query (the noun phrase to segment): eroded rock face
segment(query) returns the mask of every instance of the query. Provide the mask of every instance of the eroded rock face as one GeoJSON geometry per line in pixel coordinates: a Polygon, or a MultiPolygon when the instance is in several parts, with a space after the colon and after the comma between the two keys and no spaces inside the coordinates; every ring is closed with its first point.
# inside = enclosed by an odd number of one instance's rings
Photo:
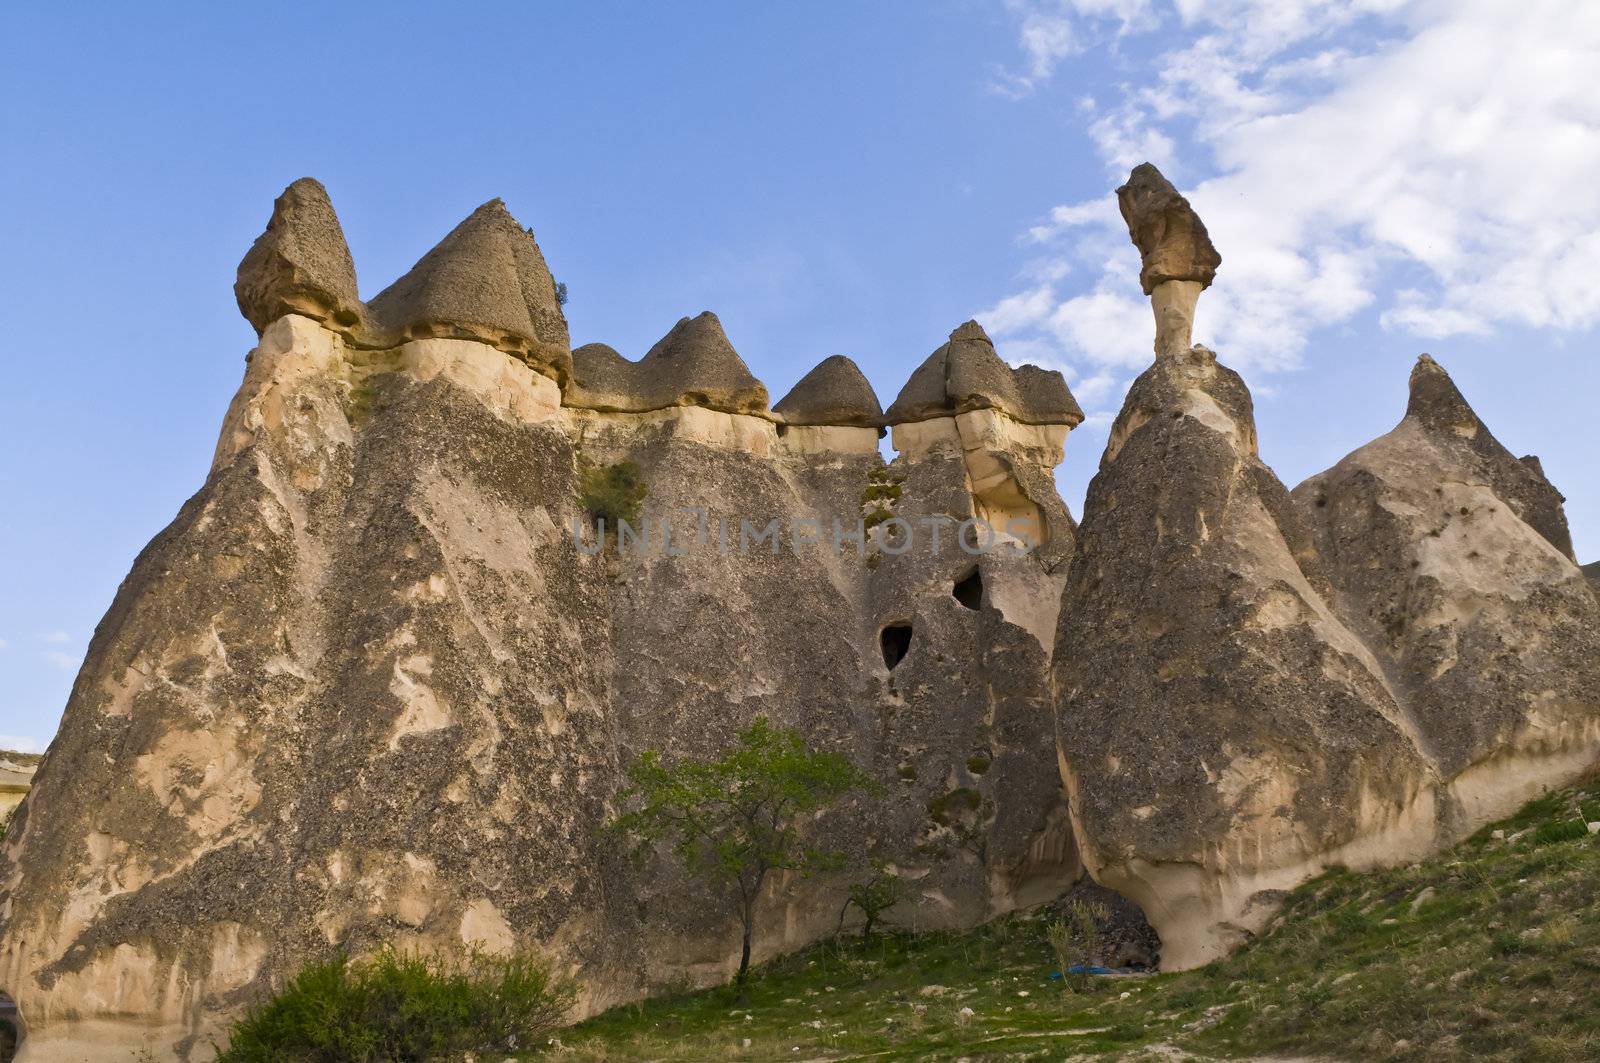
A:
{"type": "Polygon", "coordinates": [[[1081,850],[1095,879],[1141,904],[1163,939],[1162,965],[1185,968],[1218,956],[1262,924],[1283,892],[1334,859],[1357,865],[1431,843],[1431,818],[1417,814],[1434,778],[1368,649],[1337,617],[1305,517],[1257,454],[1251,400],[1243,382],[1202,347],[1182,358],[1160,359],[1133,384],[1089,493],[1061,612],[1054,662],[1059,746],[1081,850]]]}
{"type": "Polygon", "coordinates": [[[1573,560],[1561,499],[1535,458],[1516,459],[1493,438],[1439,366],[1424,355],[1413,374],[1407,415],[1396,429],[1289,493],[1258,458],[1250,397],[1241,379],[1188,339],[1194,299],[1216,265],[1197,217],[1151,167],[1141,166],[1117,193],[1144,262],[1157,323],[1157,361],[1132,386],[1092,483],[1063,601],[1053,664],[1060,750],[1079,849],[1092,876],[1140,904],[1162,937],[1164,967],[1189,967],[1220,955],[1264,924],[1284,892],[1334,863],[1355,867],[1417,859],[1600,762],[1600,658],[1594,597],[1573,560]]]}
{"type": "Polygon", "coordinates": [[[914,372],[886,414],[895,449],[912,458],[938,450],[962,454],[974,515],[994,532],[1038,547],[1059,541],[1049,557],[1060,558],[1070,551],[1071,520],[1055,491],[1052,470],[1060,462],[1067,435],[1084,417],[1060,373],[1029,365],[1013,368],[999,358],[990,339],[974,320],[953,330],[949,339],[914,372]]]}
{"type": "MultiPolygon", "coordinates": [[[[16,997],[28,1028],[25,1060],[124,1059],[134,1050],[201,1059],[218,1024],[312,957],[379,946],[537,948],[583,983],[583,1013],[676,983],[722,981],[738,961],[733,912],[665,858],[636,868],[604,830],[627,758],[649,747],[675,754],[720,752],[758,712],[848,756],[884,784],[812,824],[817,840],[890,865],[916,885],[900,918],[914,926],[962,926],[1059,893],[1081,875],[1054,753],[1046,668],[1072,523],[1048,479],[1066,428],[991,424],[986,454],[1025,467],[1033,503],[1051,513],[1051,550],[1009,549],[979,558],[957,546],[956,527],[976,514],[967,456],[955,434],[884,466],[873,424],[781,425],[711,314],[683,321],[636,368],[675,402],[650,410],[584,409],[568,401],[581,387],[507,339],[485,314],[440,321],[454,256],[486,264],[479,293],[516,318],[516,242],[494,211],[445,240],[441,257],[373,303],[363,332],[292,313],[267,323],[224,421],[208,481],[139,558],[92,643],[56,740],[0,857],[0,990],[16,997]],[[580,468],[634,460],[646,481],[645,544],[599,546],[580,501],[580,468]],[[860,517],[877,504],[942,527],[942,547],[900,551],[893,520],[861,536],[860,517]]],[[[757,938],[758,960],[835,932],[848,874],[773,882],[757,938]]]]}
{"type": "MultiPolygon", "coordinates": [[[[1413,860],[1600,761],[1600,601],[1573,560],[1560,498],[1537,464],[1499,446],[1437,364],[1420,362],[1402,424],[1290,494],[1258,457],[1249,391],[1186,331],[1204,268],[1153,285],[1159,350],[1114,424],[1080,529],[1056,493],[1052,473],[1081,414],[1059,373],[1007,366],[975,322],[963,325],[917,369],[887,414],[848,359],[827,359],[774,409],[711,313],[683,319],[637,364],[594,344],[571,354],[548,272],[530,236],[494,201],[366,308],[333,265],[337,222],[319,187],[296,183],[241,269],[240,305],[261,330],[202,488],[140,556],[93,640],[55,741],[0,851],[0,988],[22,1006],[26,1060],[121,1060],[136,1050],[201,1059],[217,1026],[310,958],[380,946],[538,948],[582,983],[581,1014],[677,984],[721,981],[738,962],[732,912],[665,858],[635,866],[604,831],[629,756],[719,752],[759,713],[847,756],[884,784],[809,824],[817,842],[891,865],[916,894],[896,918],[911,927],[961,926],[1059,895],[1088,872],[1148,914],[1169,968],[1217,957],[1266,922],[1284,891],[1325,867],[1413,860]],[[642,527],[602,543],[583,512],[584,469],[633,461],[646,484],[642,527]],[[895,461],[879,457],[879,424],[892,426],[895,461]]],[[[773,880],[756,938],[758,961],[833,933],[849,875],[773,880]]],[[[1204,227],[1168,203],[1165,217],[1194,242],[1204,227]]],[[[1165,195],[1131,201],[1140,218],[1165,195]]]]}
{"type": "Polygon", "coordinates": [[[1423,743],[1470,823],[1504,813],[1563,775],[1562,764],[1591,763],[1600,755],[1600,613],[1582,572],[1574,562],[1560,497],[1535,461],[1515,459],[1490,433],[1440,366],[1424,355],[1413,370],[1407,415],[1394,430],[1296,488],[1293,496],[1313,517],[1317,546],[1354,622],[1399,688],[1423,743]]]}

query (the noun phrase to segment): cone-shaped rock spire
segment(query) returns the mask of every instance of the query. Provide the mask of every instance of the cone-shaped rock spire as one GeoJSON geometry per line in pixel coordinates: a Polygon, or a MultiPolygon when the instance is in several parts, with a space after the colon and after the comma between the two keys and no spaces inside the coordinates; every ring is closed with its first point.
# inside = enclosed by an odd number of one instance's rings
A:
{"type": "Polygon", "coordinates": [[[1492,435],[1441,365],[1427,354],[1422,354],[1410,374],[1406,420],[1415,422],[1438,442],[1451,449],[1464,449],[1472,454],[1472,461],[1489,481],[1495,493],[1508,502],[1519,517],[1571,560],[1575,558],[1563,506],[1565,499],[1547,479],[1537,458],[1519,460],[1492,435]]]}
{"type": "Polygon", "coordinates": [[[640,412],[681,405],[701,406],[735,413],[766,414],[769,395],[733,348],[715,314],[707,310],[694,318],[683,318],[637,362],[630,362],[605,344],[588,344],[573,353],[574,381],[565,398],[565,405],[592,409],[640,412]]]}
{"type": "Polygon", "coordinates": [[[476,339],[522,355],[533,365],[564,381],[570,374],[570,340],[551,275],[532,234],[512,217],[501,200],[494,199],[475,210],[407,273],[369,302],[369,310],[382,327],[408,337],[437,335],[476,339]]]}
{"type": "Polygon", "coordinates": [[[957,414],[980,408],[996,408],[1017,421],[1033,424],[1062,424],[1075,427],[1085,417],[1059,372],[1028,365],[1013,369],[998,356],[991,340],[977,321],[968,321],[955,329],[948,340],[916,369],[884,417],[888,424],[898,424],[957,414]]]}
{"type": "Polygon", "coordinates": [[[259,333],[283,314],[297,313],[345,328],[356,326],[361,317],[354,265],[339,222],[325,188],[314,178],[304,177],[292,182],[275,201],[273,212],[266,229],[240,262],[234,288],[240,311],[259,333]]]}
{"type": "Polygon", "coordinates": [[[842,355],[833,355],[808,372],[772,409],[788,423],[798,425],[880,427],[884,421],[880,403],[867,379],[852,360],[842,355]]]}

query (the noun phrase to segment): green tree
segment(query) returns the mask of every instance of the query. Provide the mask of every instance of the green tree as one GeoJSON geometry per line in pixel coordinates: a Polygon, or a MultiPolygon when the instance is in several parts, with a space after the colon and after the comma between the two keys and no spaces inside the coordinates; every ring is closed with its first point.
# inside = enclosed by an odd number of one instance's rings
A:
{"type": "Polygon", "coordinates": [[[877,785],[840,754],[810,749],[797,731],[772,727],[763,716],[739,735],[737,746],[718,759],[682,758],[669,766],[657,751],[646,751],[628,767],[629,786],[620,797],[623,804],[635,807],[615,820],[612,827],[632,837],[641,852],[665,841],[692,874],[725,889],[743,927],[741,959],[735,983],[742,997],[748,974],[756,906],[768,874],[785,869],[808,874],[843,866],[843,854],[805,844],[795,823],[800,816],[821,810],[853,790],[875,790],[877,785]]]}
{"type": "Polygon", "coordinates": [[[890,872],[885,864],[879,863],[874,865],[873,872],[868,878],[849,887],[847,898],[840,912],[840,930],[851,907],[859,909],[863,916],[862,934],[863,940],[871,940],[872,933],[887,911],[900,903],[910,895],[910,888],[905,880],[890,872]]]}

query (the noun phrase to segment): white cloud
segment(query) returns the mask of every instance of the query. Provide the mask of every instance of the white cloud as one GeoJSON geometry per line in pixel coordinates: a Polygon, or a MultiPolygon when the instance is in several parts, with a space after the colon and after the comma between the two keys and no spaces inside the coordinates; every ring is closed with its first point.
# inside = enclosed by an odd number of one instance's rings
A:
{"type": "Polygon", "coordinates": [[[47,651],[43,655],[46,660],[54,666],[63,670],[75,670],[81,663],[82,659],[81,655],[76,655],[58,651],[47,651]]]}
{"type": "Polygon", "coordinates": [[[9,645],[8,641],[3,638],[0,638],[0,651],[8,649],[9,645]]]}
{"type": "Polygon", "coordinates": [[[24,736],[0,734],[0,749],[4,749],[24,753],[41,753],[45,750],[43,743],[32,737],[24,736]]]}
{"type": "Polygon", "coordinates": [[[51,644],[65,644],[70,641],[70,637],[65,631],[53,631],[51,632],[41,633],[38,637],[40,641],[51,644]]]}
{"type": "Polygon", "coordinates": [[[1028,0],[1005,0],[1005,7],[1017,17],[1019,45],[1026,60],[1021,71],[1001,68],[990,86],[993,91],[1015,98],[1026,96],[1052,77],[1061,61],[1090,47],[1150,24],[1151,0],[1057,0],[1041,3],[1028,0]]]}
{"type": "MultiPolygon", "coordinates": [[[[1130,164],[1150,157],[1189,194],[1224,258],[1216,284],[1201,300],[1195,338],[1217,349],[1234,365],[1265,372],[1297,366],[1311,335],[1370,309],[1383,327],[1426,338],[1489,333],[1500,327],[1583,329],[1600,323],[1600,219],[1600,94],[1594,91],[1594,57],[1600,53],[1600,5],[1586,0],[1174,0],[1131,19],[1084,4],[1042,3],[1018,11],[1068,19],[1073,40],[1146,32],[1157,56],[1104,102],[1073,100],[1110,176],[1120,181],[1130,164]]],[[[1055,357],[1091,368],[1148,361],[1152,324],[1134,279],[1138,263],[1110,194],[1057,208],[1024,235],[1049,262],[1065,263],[1055,284],[1032,284],[985,315],[999,337],[1055,345],[1055,357]]],[[[1035,262],[1032,277],[1051,275],[1035,262]]]]}

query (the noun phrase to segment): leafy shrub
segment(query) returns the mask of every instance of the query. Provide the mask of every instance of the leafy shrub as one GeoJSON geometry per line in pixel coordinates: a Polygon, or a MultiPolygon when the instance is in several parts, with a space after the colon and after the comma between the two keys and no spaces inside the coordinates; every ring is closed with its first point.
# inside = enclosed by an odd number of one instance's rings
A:
{"type": "Polygon", "coordinates": [[[228,1047],[220,1052],[217,1063],[264,1063],[289,1059],[306,1063],[410,1063],[467,1053],[524,1051],[543,1041],[561,1022],[575,998],[571,985],[553,978],[541,962],[528,955],[491,956],[476,950],[450,957],[427,956],[386,949],[366,962],[341,957],[305,966],[279,994],[253,1008],[230,1029],[228,1047]]]}
{"type": "Polygon", "coordinates": [[[646,491],[639,466],[631,460],[607,466],[591,466],[581,469],[580,502],[593,519],[605,521],[614,529],[620,521],[627,521],[631,525],[637,522],[646,491]]]}
{"type": "Polygon", "coordinates": [[[869,941],[877,924],[883,920],[884,914],[907,898],[911,891],[905,880],[890,872],[887,866],[880,863],[875,866],[872,875],[864,881],[850,885],[845,903],[840,912],[840,928],[851,906],[859,909],[863,916],[862,938],[869,941]]]}
{"type": "Polygon", "coordinates": [[[1096,903],[1074,898],[1062,914],[1046,925],[1046,937],[1059,962],[1064,988],[1077,992],[1087,987],[1090,976],[1081,969],[1099,963],[1099,923],[1107,917],[1106,908],[1096,903]],[[1073,972],[1072,967],[1079,967],[1081,971],[1073,972]]]}

